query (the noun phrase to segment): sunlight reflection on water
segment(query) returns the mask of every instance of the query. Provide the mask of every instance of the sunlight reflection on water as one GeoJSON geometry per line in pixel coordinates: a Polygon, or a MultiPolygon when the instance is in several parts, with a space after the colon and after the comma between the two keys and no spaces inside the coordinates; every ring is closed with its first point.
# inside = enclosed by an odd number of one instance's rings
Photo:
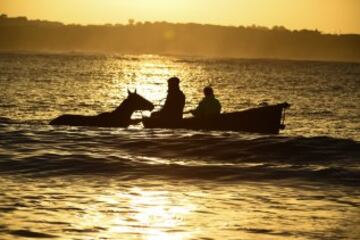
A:
{"type": "MultiPolygon", "coordinates": [[[[30,124],[9,125],[1,123],[0,168],[0,240],[29,237],[57,237],[61,239],[244,239],[357,239],[360,234],[359,191],[357,187],[357,173],[350,168],[357,168],[358,142],[339,138],[359,139],[359,78],[360,64],[249,60],[224,60],[146,56],[82,56],[60,55],[25,55],[0,55],[0,116],[20,121],[41,120],[45,122],[63,113],[92,114],[113,110],[127,96],[127,89],[138,92],[159,106],[166,96],[167,78],[178,75],[181,79],[181,87],[186,95],[186,111],[194,107],[202,97],[202,88],[211,82],[226,112],[255,106],[264,101],[273,103],[287,101],[294,105],[288,112],[287,129],[278,137],[232,133],[156,130],[147,130],[138,125],[127,129],[111,129],[64,127],[30,124]]],[[[141,113],[136,113],[134,117],[140,117],[141,113]]]]}
{"type": "MultiPolygon", "coordinates": [[[[194,239],[302,239],[343,236],[355,236],[360,233],[355,229],[347,229],[346,226],[355,226],[360,222],[355,205],[360,203],[349,197],[344,188],[340,191],[334,186],[320,187],[310,186],[296,189],[285,185],[273,186],[262,183],[250,183],[218,185],[214,182],[206,182],[147,180],[124,181],[115,176],[112,180],[108,178],[100,178],[96,180],[74,178],[50,179],[47,184],[39,180],[30,180],[28,185],[20,193],[17,189],[17,180],[1,180],[0,184],[7,184],[8,190],[6,194],[2,193],[0,213],[2,219],[0,227],[6,227],[2,231],[25,229],[30,232],[47,234],[65,239],[177,239],[181,240],[194,239]],[[347,233],[332,230],[335,228],[346,229],[347,233]],[[16,193],[17,204],[12,204],[16,193]]],[[[360,193],[352,192],[353,196],[360,193]]]]}
{"type": "MultiPolygon", "coordinates": [[[[136,90],[159,107],[165,100],[167,88],[167,79],[177,75],[181,80],[181,86],[186,96],[185,111],[193,109],[202,98],[202,88],[210,83],[222,104],[224,113],[257,106],[262,102],[277,103],[286,101],[292,104],[292,108],[288,111],[288,125],[286,131],[291,134],[312,135],[322,134],[356,138],[359,127],[358,118],[357,103],[360,97],[358,76],[360,72],[360,64],[257,60],[215,59],[180,58],[149,55],[135,56],[116,56],[96,55],[92,56],[52,55],[0,55],[0,71],[4,73],[0,78],[0,89],[3,94],[0,98],[0,116],[21,121],[49,120],[63,113],[94,114],[112,110],[118,106],[127,95],[127,89],[136,90]],[[16,62],[10,60],[17,58],[16,62]]],[[[142,113],[135,113],[134,118],[140,117],[142,113]]]]}
{"type": "Polygon", "coordinates": [[[135,213],[131,218],[131,221],[134,221],[133,226],[128,226],[129,218],[119,218],[115,220],[117,226],[110,229],[110,232],[121,233],[136,232],[142,234],[144,239],[183,239],[188,238],[190,234],[180,229],[183,224],[183,219],[187,214],[191,214],[192,210],[195,207],[187,203],[186,205],[184,200],[181,201],[177,200],[175,201],[169,198],[169,193],[165,191],[147,191],[140,188],[133,188],[128,195],[121,194],[120,198],[128,198],[128,202],[127,206],[135,213]],[[174,231],[170,231],[173,229],[177,229],[174,231]],[[175,203],[178,206],[174,206],[175,203]]]}

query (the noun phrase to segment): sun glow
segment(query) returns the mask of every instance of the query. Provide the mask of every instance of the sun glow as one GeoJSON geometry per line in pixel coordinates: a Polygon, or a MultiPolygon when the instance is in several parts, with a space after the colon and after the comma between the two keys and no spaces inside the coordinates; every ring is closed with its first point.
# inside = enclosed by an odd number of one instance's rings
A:
{"type": "Polygon", "coordinates": [[[133,90],[137,90],[137,92],[156,105],[155,109],[159,108],[166,96],[167,92],[166,80],[171,77],[177,74],[169,68],[169,63],[165,62],[160,59],[159,60],[149,59],[149,61],[144,63],[139,64],[136,69],[133,69],[132,83],[129,87],[133,90]]]}

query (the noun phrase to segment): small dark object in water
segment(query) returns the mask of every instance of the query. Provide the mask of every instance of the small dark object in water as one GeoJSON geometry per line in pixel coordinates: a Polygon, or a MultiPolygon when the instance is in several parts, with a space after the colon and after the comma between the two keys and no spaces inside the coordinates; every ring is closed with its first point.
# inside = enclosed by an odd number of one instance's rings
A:
{"type": "Polygon", "coordinates": [[[243,111],[230,113],[224,113],[219,115],[203,118],[194,118],[196,117],[182,119],[181,121],[176,122],[162,121],[161,119],[153,118],[144,118],[143,123],[145,128],[178,128],[198,130],[232,131],[242,131],[269,134],[278,134],[280,130],[285,128],[284,122],[285,116],[284,111],[290,106],[287,102],[282,104],[272,105],[249,109],[243,111]]]}
{"type": "Polygon", "coordinates": [[[128,97],[122,102],[118,108],[111,112],[107,112],[94,116],[72,115],[68,114],[62,115],[56,118],[50,122],[50,125],[58,125],[81,126],[87,126],[110,127],[128,127],[131,123],[131,116],[135,110],[152,110],[154,107],[154,105],[143,97],[139,95],[135,91],[134,93],[128,92],[128,97]]]}

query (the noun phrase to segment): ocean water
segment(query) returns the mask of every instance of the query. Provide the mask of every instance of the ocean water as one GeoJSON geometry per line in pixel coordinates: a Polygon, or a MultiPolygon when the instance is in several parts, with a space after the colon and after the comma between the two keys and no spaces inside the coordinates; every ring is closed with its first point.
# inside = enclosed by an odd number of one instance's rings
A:
{"type": "MultiPolygon", "coordinates": [[[[0,239],[46,238],[55,239],[285,239],[360,239],[360,207],[360,64],[352,63],[264,60],[216,59],[146,55],[136,56],[64,54],[3,54],[0,60],[0,239]],[[208,84],[212,85],[224,111],[229,112],[257,106],[264,103],[288,102],[292,105],[286,116],[286,128],[278,135],[266,135],[230,132],[215,132],[157,129],[145,129],[139,124],[126,128],[112,128],[49,126],[48,122],[57,116],[66,113],[91,115],[115,109],[127,95],[127,90],[134,90],[160,107],[166,96],[166,79],[177,75],[181,80],[181,86],[186,96],[186,111],[194,108],[202,97],[202,88],[208,84]]],[[[133,118],[139,118],[149,112],[135,112],[133,118]]]]}

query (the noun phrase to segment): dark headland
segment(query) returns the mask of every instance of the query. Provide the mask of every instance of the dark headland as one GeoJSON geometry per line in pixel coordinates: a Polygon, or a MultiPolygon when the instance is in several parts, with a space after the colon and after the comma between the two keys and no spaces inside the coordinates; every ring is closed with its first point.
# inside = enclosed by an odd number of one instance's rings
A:
{"type": "Polygon", "coordinates": [[[97,52],[127,54],[166,54],[234,58],[253,58],[286,59],[317,60],[360,62],[360,34],[326,34],[316,30],[289,30],[281,26],[276,26],[270,29],[265,27],[255,26],[229,26],[207,25],[190,23],[186,24],[162,22],[136,22],[130,19],[128,24],[86,25],[65,24],[58,22],[35,20],[30,20],[25,17],[12,17],[2,14],[0,18],[0,51],[28,51],[51,52],[97,52]]]}

